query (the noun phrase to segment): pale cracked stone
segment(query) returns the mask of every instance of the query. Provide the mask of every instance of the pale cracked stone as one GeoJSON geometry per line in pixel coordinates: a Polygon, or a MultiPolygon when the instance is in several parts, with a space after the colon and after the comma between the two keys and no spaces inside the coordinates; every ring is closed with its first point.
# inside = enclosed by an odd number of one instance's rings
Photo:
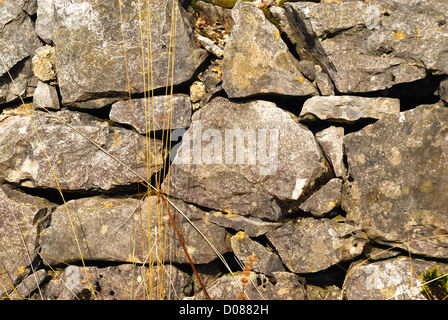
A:
{"type": "Polygon", "coordinates": [[[260,95],[273,94],[295,96],[310,96],[319,94],[317,90],[301,73],[298,62],[289,51],[287,46],[281,38],[279,30],[267,20],[261,10],[248,3],[239,1],[232,10],[232,15],[235,22],[231,35],[225,47],[222,71],[223,71],[223,88],[230,98],[234,98],[260,95]]]}
{"type": "Polygon", "coordinates": [[[344,139],[344,146],[347,157],[349,182],[343,193],[342,207],[347,211],[347,220],[363,229],[372,240],[389,245],[396,245],[412,253],[441,258],[448,258],[448,239],[444,236],[448,231],[448,225],[446,205],[440,200],[448,197],[448,186],[446,182],[448,178],[448,109],[441,103],[433,105],[422,105],[414,109],[387,116],[359,131],[346,135],[344,139]]]}
{"type": "Polygon", "coordinates": [[[356,262],[352,263],[347,271],[344,288],[344,298],[348,300],[425,300],[425,297],[420,293],[422,290],[422,284],[421,275],[427,271],[432,269],[437,265],[440,273],[448,273],[448,264],[415,258],[410,259],[409,256],[399,256],[399,257],[377,261],[372,263],[364,263],[356,262]]]}

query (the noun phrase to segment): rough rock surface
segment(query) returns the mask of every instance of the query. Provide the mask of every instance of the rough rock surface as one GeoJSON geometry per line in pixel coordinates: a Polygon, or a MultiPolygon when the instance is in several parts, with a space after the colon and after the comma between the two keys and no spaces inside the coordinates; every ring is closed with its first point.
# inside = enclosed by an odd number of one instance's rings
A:
{"type": "Polygon", "coordinates": [[[34,109],[51,109],[56,110],[60,109],[59,100],[57,89],[53,86],[41,81],[39,81],[35,90],[33,97],[33,103],[34,109]]]}
{"type": "Polygon", "coordinates": [[[191,121],[192,106],[188,95],[177,94],[172,96],[156,96],[148,98],[132,99],[131,102],[127,101],[120,101],[113,104],[110,113],[110,119],[119,123],[123,123],[133,125],[138,132],[142,134],[152,131],[171,129],[189,128],[191,121]]]}
{"type": "Polygon", "coordinates": [[[344,156],[343,147],[344,131],[345,131],[343,127],[330,126],[329,128],[320,131],[315,134],[316,139],[322,147],[324,153],[332,167],[335,176],[341,178],[345,178],[347,170],[344,163],[344,156]]]}
{"type": "Polygon", "coordinates": [[[448,9],[448,3],[435,0],[428,1],[422,0],[409,2],[405,0],[373,0],[368,2],[348,1],[328,4],[322,3],[285,3],[286,15],[293,27],[296,43],[303,48],[299,53],[303,59],[308,58],[318,62],[330,75],[338,91],[342,93],[364,92],[382,90],[399,83],[410,82],[426,77],[427,72],[438,74],[448,74],[448,58],[446,13],[448,9]]]}
{"type": "Polygon", "coordinates": [[[384,98],[371,98],[351,96],[317,96],[309,99],[304,103],[302,110],[300,114],[300,119],[304,121],[323,120],[346,123],[353,123],[361,119],[378,119],[387,114],[392,114],[400,111],[400,102],[398,99],[384,98]]]}
{"type": "Polygon", "coordinates": [[[187,252],[212,299],[242,299],[241,286],[249,299],[422,299],[419,286],[424,272],[439,265],[439,273],[448,272],[448,227],[446,218],[448,133],[448,1],[433,0],[320,0],[291,2],[280,0],[230,1],[213,0],[143,1],[94,0],[0,0],[0,289],[0,299],[188,299],[207,299],[183,249],[187,252]],[[171,220],[164,206],[170,201],[171,220]]]}
{"type": "Polygon", "coordinates": [[[301,73],[296,60],[289,51],[287,46],[281,38],[279,30],[266,20],[262,11],[247,3],[239,1],[232,10],[232,15],[235,22],[231,35],[225,48],[223,63],[223,87],[230,98],[243,97],[264,94],[275,94],[297,96],[305,96],[318,95],[317,90],[301,73]],[[256,41],[248,41],[248,39],[256,39],[256,41]]]}
{"type": "Polygon", "coordinates": [[[325,215],[331,211],[339,206],[341,202],[342,192],[341,194],[343,180],[336,178],[332,179],[320,189],[303,202],[299,208],[304,211],[310,213],[316,217],[321,217],[325,215]]]}
{"type": "Polygon", "coordinates": [[[257,237],[266,233],[273,230],[282,225],[280,222],[271,222],[265,221],[261,219],[253,217],[246,217],[230,213],[225,213],[217,211],[208,214],[207,220],[220,226],[232,229],[238,231],[244,231],[248,236],[253,237],[257,237]]]}
{"type": "Polygon", "coordinates": [[[248,262],[250,257],[255,255],[255,258],[251,268],[253,271],[262,273],[271,276],[273,272],[280,271],[284,271],[282,263],[280,259],[274,252],[269,250],[261,244],[253,240],[247,236],[245,232],[241,231],[232,237],[230,241],[231,242],[232,250],[237,257],[241,260],[245,266],[248,262]]]}
{"type": "Polygon", "coordinates": [[[448,186],[446,182],[448,176],[448,108],[438,105],[423,105],[411,110],[387,116],[357,132],[346,135],[344,141],[351,180],[343,205],[347,213],[347,219],[356,224],[366,232],[370,238],[382,243],[400,245],[414,253],[443,258],[448,258],[448,239],[442,236],[448,232],[445,204],[440,200],[448,194],[448,186]]]}
{"type": "Polygon", "coordinates": [[[16,1],[10,0],[5,0],[0,3],[0,54],[1,58],[0,69],[0,103],[7,103],[19,99],[19,96],[26,97],[32,96],[35,87],[37,83],[33,78],[30,59],[34,54],[35,50],[40,46],[40,41],[35,33],[31,19],[22,9],[16,1]]]}
{"type": "Polygon", "coordinates": [[[325,164],[325,160],[313,135],[305,126],[298,124],[286,113],[270,102],[260,100],[247,103],[233,103],[223,98],[217,98],[193,115],[193,125],[188,129],[183,138],[190,137],[188,143],[182,142],[175,160],[170,169],[170,190],[173,195],[186,201],[196,203],[206,207],[241,215],[247,215],[274,221],[279,219],[289,209],[298,205],[297,200],[309,189],[313,189],[315,180],[325,176],[328,170],[325,164]]]}
{"type": "Polygon", "coordinates": [[[160,266],[153,266],[150,271],[149,267],[130,264],[121,264],[119,265],[102,268],[94,267],[88,267],[84,268],[73,265],[68,266],[62,273],[53,275],[53,277],[42,292],[44,299],[55,300],[136,300],[153,298],[154,299],[167,299],[178,300],[183,298],[188,294],[191,289],[192,284],[189,276],[172,265],[160,266]],[[148,289],[150,282],[152,285],[152,290],[148,289]]]}
{"type": "Polygon", "coordinates": [[[75,105],[79,101],[91,100],[118,95],[127,96],[128,88],[133,93],[140,93],[150,89],[162,88],[174,84],[179,84],[191,79],[199,66],[207,56],[206,52],[195,44],[190,26],[185,16],[185,11],[176,1],[174,3],[177,20],[175,42],[170,42],[172,2],[165,0],[151,3],[150,12],[142,7],[139,14],[137,3],[122,1],[121,16],[119,2],[112,0],[98,0],[86,2],[82,0],[71,1],[67,0],[55,0],[54,4],[55,8],[53,29],[56,51],[58,75],[63,105],[75,105]],[[151,33],[151,52],[149,50],[149,38],[146,31],[151,33]],[[172,62],[175,69],[173,81],[171,80],[172,62]],[[140,27],[144,30],[142,43],[140,27]],[[123,35],[125,43],[126,55],[123,46],[123,35]],[[170,58],[175,51],[174,61],[170,58]],[[146,23],[151,16],[150,25],[146,23]],[[151,54],[152,61],[147,60],[151,54]]]}
{"type": "Polygon", "coordinates": [[[349,300],[385,300],[389,299],[398,300],[424,300],[423,295],[420,295],[422,281],[419,277],[415,277],[416,274],[420,275],[430,269],[433,269],[437,264],[440,273],[448,273],[448,265],[444,263],[437,263],[414,258],[404,257],[398,257],[396,258],[370,263],[361,264],[357,262],[352,263],[347,273],[348,276],[345,283],[345,298],[349,300]]]}
{"type": "Polygon", "coordinates": [[[360,230],[350,225],[338,223],[328,219],[324,219],[303,218],[296,222],[291,221],[285,224],[281,227],[267,234],[268,239],[272,243],[286,267],[291,271],[295,273],[308,273],[323,270],[335,264],[352,259],[362,253],[364,245],[367,241],[360,230]]]}
{"type": "MultiPolygon", "coordinates": [[[[126,185],[139,181],[135,173],[145,177],[147,165],[145,148],[146,142],[145,138],[125,129],[113,127],[107,122],[98,120],[87,114],[64,110],[53,114],[49,114],[36,110],[32,115],[28,115],[29,111],[5,117],[1,122],[0,131],[0,180],[20,184],[27,187],[58,188],[52,173],[53,169],[58,181],[59,187],[63,190],[80,190],[99,189],[108,190],[119,185],[126,185]],[[118,162],[73,129],[75,128],[123,163],[118,162]],[[133,144],[138,145],[140,151],[135,155],[133,144]],[[133,171],[129,170],[124,164],[130,167],[133,171]],[[61,119],[67,123],[62,122],[56,118],[61,119]]],[[[163,163],[162,147],[160,141],[150,142],[151,152],[148,159],[153,172],[162,167],[163,163]],[[158,149],[154,152],[154,145],[158,149]]]]}
{"type": "Polygon", "coordinates": [[[36,256],[36,238],[39,231],[36,225],[55,205],[42,198],[32,196],[14,189],[7,185],[0,186],[0,245],[2,249],[0,252],[0,267],[4,276],[0,277],[0,284],[7,290],[12,290],[10,283],[14,284],[18,278],[27,275],[29,271],[29,266],[36,256]]]}
{"type": "MultiPolygon", "coordinates": [[[[166,261],[164,262],[188,263],[176,233],[170,222],[169,216],[162,203],[157,204],[157,196],[151,196],[148,208],[148,200],[113,198],[106,198],[100,196],[68,201],[66,206],[62,205],[53,213],[50,226],[44,230],[40,237],[41,252],[52,259],[47,263],[56,264],[62,261],[69,263],[80,261],[81,257],[86,260],[93,260],[146,263],[152,258],[148,256],[148,244],[157,253],[151,260],[155,262],[166,261]],[[150,241],[145,229],[150,233],[150,241]]],[[[186,242],[186,248],[191,258],[194,263],[207,263],[216,258],[215,254],[198,232],[181,217],[170,204],[170,212],[176,219],[179,230],[186,242]]],[[[180,207],[194,224],[218,250],[222,254],[228,250],[225,241],[225,230],[218,226],[208,223],[201,218],[206,215],[198,209],[176,201],[176,206],[180,207]]]]}
{"type": "MultiPolygon", "coordinates": [[[[275,284],[271,283],[265,275],[251,272],[248,277],[242,274],[237,274],[233,276],[227,275],[222,277],[206,288],[208,293],[213,300],[234,300],[240,298],[242,294],[241,289],[237,281],[241,281],[244,276],[248,281],[248,285],[244,288],[244,292],[248,299],[253,300],[304,300],[306,294],[304,280],[295,274],[284,272],[274,272],[274,280],[275,284]]],[[[192,298],[194,300],[205,300],[206,298],[203,291],[192,298]]]]}

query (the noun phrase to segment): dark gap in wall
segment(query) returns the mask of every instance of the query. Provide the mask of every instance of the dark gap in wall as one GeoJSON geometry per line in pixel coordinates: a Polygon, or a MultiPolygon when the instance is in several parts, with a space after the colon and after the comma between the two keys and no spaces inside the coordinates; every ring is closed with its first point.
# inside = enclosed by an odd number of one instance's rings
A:
{"type": "MultiPolygon", "coordinates": [[[[101,190],[63,190],[62,193],[66,202],[73,200],[101,195],[114,197],[114,196],[118,197],[135,196],[141,193],[145,193],[147,191],[146,187],[142,184],[138,183],[128,184],[130,185],[118,186],[107,191],[101,190]]],[[[47,200],[55,204],[60,205],[64,204],[60,193],[57,189],[45,188],[32,188],[21,186],[13,186],[21,191],[30,195],[39,197],[47,200]]]]}
{"type": "Polygon", "coordinates": [[[346,261],[348,262],[343,262],[336,265],[331,266],[324,270],[313,273],[299,274],[302,278],[303,276],[306,280],[306,284],[318,286],[323,288],[327,286],[335,285],[341,289],[346,276],[346,271],[351,263],[351,261],[346,261]]]}
{"type": "Polygon", "coordinates": [[[111,105],[107,105],[105,106],[100,108],[94,109],[81,108],[71,107],[68,109],[71,111],[86,113],[100,120],[108,121],[111,108],[111,105]]]}
{"type": "MultiPolygon", "coordinates": [[[[388,89],[364,93],[351,93],[346,95],[366,97],[381,97],[396,98],[400,100],[401,106],[401,111],[409,110],[423,104],[432,104],[437,103],[441,98],[435,94],[444,76],[437,76],[429,74],[423,79],[417,80],[413,82],[398,84],[388,89]]],[[[338,93],[338,95],[343,95],[345,94],[338,93]]]]}

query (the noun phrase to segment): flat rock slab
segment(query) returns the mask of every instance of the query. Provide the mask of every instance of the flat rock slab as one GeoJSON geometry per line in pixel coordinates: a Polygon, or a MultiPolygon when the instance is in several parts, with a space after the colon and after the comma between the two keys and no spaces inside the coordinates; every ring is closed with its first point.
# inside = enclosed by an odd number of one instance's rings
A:
{"type": "Polygon", "coordinates": [[[374,98],[351,96],[316,96],[305,101],[299,117],[301,121],[311,121],[322,120],[335,122],[352,124],[362,119],[378,119],[385,115],[400,112],[400,100],[391,98],[374,98]]]}
{"type": "Polygon", "coordinates": [[[439,273],[448,273],[448,264],[442,263],[401,256],[396,258],[384,260],[372,263],[359,264],[359,262],[352,263],[347,272],[347,276],[345,282],[345,299],[350,300],[385,300],[389,299],[396,300],[426,300],[424,296],[420,294],[422,282],[421,277],[426,271],[431,270],[437,265],[439,273]]]}
{"type": "Polygon", "coordinates": [[[18,184],[29,187],[54,188],[58,187],[54,179],[55,175],[62,190],[83,190],[96,189],[109,190],[120,185],[128,185],[140,181],[136,174],[146,178],[147,168],[153,173],[161,169],[163,162],[162,142],[149,140],[129,130],[111,126],[108,122],[98,120],[87,114],[65,110],[51,114],[39,111],[30,114],[23,107],[17,109],[15,114],[5,115],[0,123],[0,180],[18,184]],[[146,156],[146,142],[150,145],[149,157],[146,156]],[[102,151],[91,142],[91,140],[104,149],[102,151]],[[149,167],[146,160],[150,161],[149,167]],[[120,159],[121,163],[114,159],[120,159]]]}
{"type": "MultiPolygon", "coordinates": [[[[187,259],[165,208],[163,202],[157,203],[157,196],[151,196],[149,201],[146,199],[90,197],[67,202],[67,208],[63,205],[59,207],[52,214],[50,226],[43,231],[40,238],[41,252],[48,258],[47,263],[56,264],[62,261],[69,263],[83,260],[94,260],[145,263],[156,263],[161,261],[179,263],[189,263],[187,259]]],[[[218,257],[198,232],[180,216],[170,204],[170,212],[175,220],[179,232],[184,238],[186,249],[194,263],[207,263],[218,257]]],[[[202,219],[205,213],[180,201],[176,201],[176,206],[182,210],[202,233],[215,247],[221,254],[227,252],[225,229],[209,223],[202,219]]]]}
{"type": "Polygon", "coordinates": [[[287,46],[283,41],[277,28],[266,19],[262,11],[250,4],[239,1],[232,10],[232,14],[235,24],[224,50],[224,56],[222,69],[223,75],[223,88],[230,98],[243,97],[266,94],[276,94],[294,96],[310,96],[319,94],[317,90],[302,74],[297,61],[289,51],[287,46]]]}
{"type": "Polygon", "coordinates": [[[220,226],[232,229],[238,231],[244,231],[248,236],[253,237],[257,237],[266,233],[274,230],[282,225],[281,222],[273,222],[265,221],[259,218],[251,217],[246,217],[239,215],[234,214],[216,211],[207,214],[207,220],[220,226]]]}
{"type": "Polygon", "coordinates": [[[295,41],[301,48],[302,59],[310,59],[318,62],[331,77],[338,91],[342,93],[378,91],[391,87],[396,84],[410,82],[426,77],[427,72],[435,74],[448,74],[448,26],[445,22],[448,16],[448,3],[444,1],[430,0],[407,1],[403,0],[375,0],[367,2],[353,1],[331,3],[285,3],[286,15],[293,28],[295,41]]]}
{"type": "Polygon", "coordinates": [[[324,219],[304,218],[296,222],[291,221],[272,232],[266,235],[275,248],[286,267],[291,271],[295,273],[312,273],[326,269],[331,266],[344,261],[350,260],[362,253],[364,245],[367,241],[360,230],[350,225],[333,221],[329,219],[324,219]]]}
{"type": "Polygon", "coordinates": [[[121,9],[119,2],[112,0],[95,0],[91,1],[79,0],[54,0],[54,12],[53,39],[56,49],[58,79],[62,97],[62,104],[75,106],[77,102],[120,95],[126,97],[128,92],[137,93],[182,83],[191,79],[199,66],[207,56],[207,52],[196,45],[185,11],[177,1],[162,0],[151,3],[148,12],[146,5],[141,4],[140,11],[137,2],[121,1],[121,9]],[[171,25],[173,9],[177,18],[175,41],[171,41],[171,25]],[[174,78],[171,77],[174,62],[174,78]]]}
{"type": "Polygon", "coordinates": [[[178,94],[170,96],[156,96],[148,98],[134,99],[130,101],[120,101],[113,104],[110,113],[110,119],[117,122],[132,125],[139,133],[144,134],[151,131],[187,128],[191,122],[192,106],[189,95],[178,94]]]}
{"type": "MultiPolygon", "coordinates": [[[[286,272],[273,272],[272,282],[264,274],[258,274],[251,272],[247,276],[241,273],[235,274],[235,277],[228,275],[222,277],[206,288],[208,293],[213,300],[236,300],[243,297],[240,285],[242,277],[248,280],[247,284],[244,288],[244,293],[249,300],[304,300],[306,294],[305,283],[304,279],[292,273],[286,272]]],[[[206,300],[207,298],[202,291],[188,300],[206,300]]]]}
{"type": "Polygon", "coordinates": [[[398,245],[414,253],[443,258],[448,257],[448,239],[445,235],[448,231],[447,210],[443,200],[448,196],[448,186],[446,182],[448,178],[448,109],[440,104],[434,105],[423,105],[411,110],[387,116],[357,132],[346,135],[344,141],[349,170],[349,180],[354,179],[349,184],[342,203],[347,213],[347,219],[364,230],[372,240],[384,243],[398,245]]]}
{"type": "Polygon", "coordinates": [[[115,266],[111,266],[102,268],[91,266],[85,268],[73,265],[68,266],[64,271],[59,274],[54,276],[46,285],[42,293],[45,300],[129,300],[158,299],[179,300],[184,298],[191,290],[192,286],[191,277],[187,274],[181,271],[172,265],[156,266],[149,267],[130,264],[122,264],[115,266]],[[149,284],[152,284],[152,288],[148,289],[149,284]]]}
{"type": "Polygon", "coordinates": [[[234,103],[222,97],[218,97],[194,114],[192,125],[183,136],[182,144],[175,146],[177,152],[170,169],[169,189],[172,195],[185,201],[228,213],[256,217],[272,221],[277,220],[289,210],[299,205],[303,194],[314,188],[316,180],[325,176],[328,172],[323,155],[311,131],[306,127],[295,122],[288,113],[277,107],[274,103],[260,100],[246,103],[234,103]]]}

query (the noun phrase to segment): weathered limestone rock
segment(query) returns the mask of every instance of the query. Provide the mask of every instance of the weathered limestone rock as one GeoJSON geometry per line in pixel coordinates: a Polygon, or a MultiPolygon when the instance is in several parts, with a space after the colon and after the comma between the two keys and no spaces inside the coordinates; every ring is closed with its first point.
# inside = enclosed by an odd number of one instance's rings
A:
{"type": "Polygon", "coordinates": [[[304,218],[296,222],[290,221],[274,231],[266,234],[269,240],[274,246],[283,262],[289,270],[295,273],[311,273],[326,269],[331,266],[338,263],[349,260],[361,254],[364,246],[367,241],[360,230],[350,225],[343,223],[338,223],[328,219],[304,218]]]}
{"type": "Polygon", "coordinates": [[[37,13],[37,0],[17,0],[18,5],[29,15],[31,16],[37,13]]]}
{"type": "Polygon", "coordinates": [[[244,216],[216,211],[217,212],[209,213],[208,214],[207,220],[220,226],[233,229],[237,231],[244,231],[248,236],[253,237],[257,237],[275,229],[281,226],[281,222],[272,222],[264,221],[258,218],[252,217],[244,217],[244,216]]]}
{"type": "Polygon", "coordinates": [[[342,186],[342,179],[336,178],[332,179],[320,189],[313,194],[301,204],[300,209],[311,214],[316,217],[321,217],[328,213],[332,210],[336,208],[340,205],[342,193],[341,194],[342,186]]]}
{"type": "Polygon", "coordinates": [[[269,250],[264,246],[248,237],[245,232],[241,231],[235,235],[230,239],[232,250],[234,253],[242,262],[245,266],[247,264],[251,256],[255,255],[251,270],[265,274],[271,276],[273,272],[280,271],[284,271],[284,268],[280,259],[274,252],[269,250]]]}
{"type": "MultiPolygon", "coordinates": [[[[222,277],[206,288],[212,300],[233,300],[240,299],[242,295],[241,289],[238,283],[241,283],[241,278],[245,277],[248,281],[244,291],[248,299],[253,300],[304,300],[306,292],[304,279],[294,274],[286,272],[273,272],[274,277],[271,283],[265,275],[252,272],[247,277],[242,274],[235,274],[235,277],[228,275],[222,277]]],[[[191,300],[205,300],[206,296],[202,291],[200,293],[191,298],[191,300]]]]}
{"type": "Polygon", "coordinates": [[[316,139],[321,146],[331,166],[336,177],[342,178],[346,177],[346,170],[343,158],[344,156],[343,149],[344,129],[345,128],[341,127],[332,126],[319,132],[315,134],[316,139]]]}
{"type": "Polygon", "coordinates": [[[223,69],[223,87],[230,98],[243,97],[266,94],[274,94],[294,96],[310,96],[318,94],[317,90],[303,75],[300,71],[298,61],[294,58],[281,38],[278,29],[266,19],[262,11],[250,4],[239,1],[231,11],[235,22],[231,35],[224,49],[223,69]]]}
{"type": "Polygon", "coordinates": [[[127,97],[129,89],[132,93],[140,93],[145,91],[183,83],[191,79],[199,66],[206,58],[207,52],[196,45],[192,31],[184,10],[177,1],[162,0],[151,3],[149,13],[143,5],[139,13],[137,2],[121,1],[122,20],[120,16],[120,3],[113,0],[97,0],[86,2],[82,0],[55,0],[54,31],[54,42],[56,50],[58,79],[62,96],[63,104],[76,106],[77,102],[117,96],[127,97]],[[171,16],[174,9],[177,18],[175,42],[170,42],[171,32],[171,16]],[[149,45],[148,31],[151,33],[151,45],[149,45]],[[126,50],[126,60],[124,54],[123,39],[126,50]],[[174,80],[171,76],[174,63],[174,80]],[[176,52],[173,63],[172,52],[176,52]],[[147,24],[150,15],[150,25],[147,24]]]}
{"type": "Polygon", "coordinates": [[[0,77],[4,74],[19,62],[33,55],[35,50],[40,46],[40,42],[34,30],[30,17],[23,11],[16,1],[9,0],[5,0],[0,3],[0,51],[2,58],[2,62],[0,65],[0,77]]]}
{"type": "Polygon", "coordinates": [[[388,299],[399,300],[425,300],[424,296],[420,294],[422,282],[420,276],[429,269],[433,269],[437,264],[440,273],[448,273],[448,265],[443,263],[434,262],[401,256],[396,258],[384,260],[372,263],[359,264],[359,262],[353,262],[348,270],[345,285],[345,298],[349,300],[384,300],[388,299]]]}
{"type": "Polygon", "coordinates": [[[443,258],[448,257],[448,238],[439,236],[448,233],[447,210],[443,200],[448,194],[448,186],[446,182],[448,178],[448,109],[439,104],[434,105],[423,105],[411,110],[387,116],[357,132],[346,135],[344,141],[348,164],[350,181],[342,204],[347,213],[347,219],[364,230],[372,240],[387,244],[397,244],[414,253],[443,258]]]}
{"type": "Polygon", "coordinates": [[[392,114],[400,111],[400,102],[398,99],[388,98],[372,98],[353,96],[317,96],[306,100],[300,114],[300,119],[303,121],[309,121],[322,120],[346,123],[354,123],[361,119],[378,119],[387,114],[392,114]]]}
{"type": "Polygon", "coordinates": [[[94,300],[95,298],[99,300],[131,300],[154,299],[175,300],[182,299],[188,294],[191,289],[191,277],[178,269],[172,265],[156,266],[152,266],[151,274],[148,267],[130,264],[120,264],[120,265],[102,268],[90,266],[85,268],[72,265],[68,266],[60,275],[54,277],[45,287],[43,291],[44,299],[53,300],[94,300]],[[152,293],[148,289],[149,283],[152,283],[152,293]],[[95,294],[92,293],[92,287],[95,294]]]}
{"type": "Polygon", "coordinates": [[[55,110],[60,109],[59,99],[56,88],[42,81],[38,81],[38,84],[35,90],[33,97],[33,101],[34,109],[51,109],[55,110]]]}
{"type": "MultiPolygon", "coordinates": [[[[74,200],[67,202],[68,212],[64,206],[59,206],[52,215],[50,226],[43,231],[40,238],[41,253],[56,260],[47,259],[49,264],[56,264],[62,261],[69,263],[79,261],[82,253],[83,260],[93,260],[135,262],[139,263],[163,261],[167,262],[184,263],[188,262],[163,202],[157,203],[157,196],[151,196],[149,205],[146,198],[142,200],[127,198],[105,198],[97,196],[74,200]],[[70,222],[68,214],[70,214],[73,228],[70,222]],[[78,240],[79,250],[74,233],[78,240]],[[147,234],[151,236],[150,241],[147,234]],[[149,250],[152,250],[149,257],[149,250]]],[[[183,236],[186,248],[191,258],[194,263],[207,263],[218,257],[198,232],[170,205],[170,212],[175,220],[179,231],[183,236]]],[[[225,241],[225,229],[209,223],[202,219],[205,213],[178,200],[174,203],[185,213],[194,224],[216,248],[222,254],[228,250],[225,241]]]]}
{"type": "Polygon", "coordinates": [[[99,189],[108,190],[120,185],[127,185],[140,181],[135,172],[145,178],[149,161],[149,169],[153,173],[162,168],[164,155],[161,142],[151,140],[147,142],[145,138],[129,130],[117,127],[112,127],[107,121],[100,121],[87,114],[65,110],[52,114],[36,111],[30,116],[22,109],[21,114],[5,115],[0,123],[0,181],[6,181],[28,187],[57,188],[54,178],[53,169],[61,189],[66,190],[82,190],[99,189]],[[90,141],[86,137],[90,139],[107,151],[110,155],[99,149],[90,141]],[[146,142],[150,145],[149,160],[146,154],[146,142]],[[62,122],[56,118],[61,119],[67,123],[62,122]],[[49,162],[53,165],[50,169],[49,162]],[[120,163],[114,159],[120,159],[120,163]]]}
{"type": "Polygon", "coordinates": [[[29,60],[36,50],[41,44],[34,30],[32,22],[30,18],[22,9],[17,1],[9,0],[5,0],[0,3],[0,55],[1,59],[0,68],[0,103],[6,103],[18,99],[21,95],[23,98],[31,96],[36,85],[30,67],[29,60]],[[11,82],[10,75],[14,79],[15,85],[11,82]]]}
{"type": "Polygon", "coordinates": [[[27,276],[29,270],[29,266],[36,256],[35,250],[37,233],[41,231],[36,228],[39,222],[55,205],[44,199],[26,194],[14,189],[7,185],[0,186],[0,248],[0,263],[1,269],[6,278],[4,276],[0,277],[0,283],[8,292],[13,289],[8,282],[14,284],[19,277],[27,276]]]}
{"type": "Polygon", "coordinates": [[[34,91],[37,85],[38,79],[34,75],[32,69],[31,58],[27,58],[19,62],[11,69],[9,70],[9,74],[7,73],[3,74],[0,78],[0,104],[6,103],[20,99],[20,97],[25,98],[33,96],[34,91]]]}
{"type": "Polygon", "coordinates": [[[182,144],[174,146],[178,154],[170,168],[170,194],[186,201],[229,213],[256,217],[273,221],[280,219],[289,209],[297,207],[303,194],[314,187],[316,179],[324,177],[328,172],[324,158],[310,130],[294,121],[289,115],[274,104],[266,101],[254,101],[246,103],[234,103],[222,97],[217,97],[193,115],[193,124],[183,136],[182,144]]]}
{"type": "Polygon", "coordinates": [[[148,98],[132,99],[132,112],[130,101],[120,101],[113,104],[110,113],[110,119],[117,122],[132,125],[139,133],[144,134],[150,131],[165,130],[169,128],[172,129],[186,128],[190,125],[191,121],[192,106],[188,95],[180,94],[176,94],[171,96],[156,96],[148,98]]]}
{"type": "Polygon", "coordinates": [[[54,2],[56,0],[37,0],[38,7],[37,8],[37,17],[35,26],[35,30],[40,39],[41,39],[48,44],[52,44],[54,34],[53,30],[54,18],[54,9],[55,11],[54,2]]]}
{"type": "Polygon", "coordinates": [[[410,2],[405,0],[373,0],[368,2],[357,1],[330,3],[285,3],[286,15],[292,26],[293,32],[290,37],[295,39],[296,46],[302,59],[310,59],[320,64],[324,70],[329,73],[338,91],[343,93],[377,91],[389,88],[396,84],[415,81],[426,77],[427,72],[435,74],[448,74],[448,26],[445,22],[447,18],[448,2],[419,0],[410,2]]]}

